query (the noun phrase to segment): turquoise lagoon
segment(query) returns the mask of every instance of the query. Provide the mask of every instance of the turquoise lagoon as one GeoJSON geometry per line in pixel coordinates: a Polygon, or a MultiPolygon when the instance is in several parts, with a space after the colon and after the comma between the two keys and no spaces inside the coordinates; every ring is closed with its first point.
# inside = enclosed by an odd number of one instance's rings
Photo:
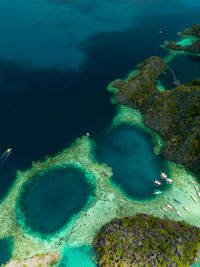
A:
{"type": "Polygon", "coordinates": [[[163,190],[167,187],[165,182],[159,178],[160,171],[164,171],[164,164],[161,156],[156,156],[153,152],[153,144],[151,135],[147,133],[143,130],[135,126],[123,124],[112,128],[99,138],[96,145],[95,154],[98,162],[105,162],[109,166],[111,166],[114,174],[111,181],[118,187],[130,198],[137,200],[143,200],[153,198],[153,194],[154,190],[159,189],[163,190]],[[163,184],[159,187],[154,185],[154,179],[160,180],[163,184]]]}

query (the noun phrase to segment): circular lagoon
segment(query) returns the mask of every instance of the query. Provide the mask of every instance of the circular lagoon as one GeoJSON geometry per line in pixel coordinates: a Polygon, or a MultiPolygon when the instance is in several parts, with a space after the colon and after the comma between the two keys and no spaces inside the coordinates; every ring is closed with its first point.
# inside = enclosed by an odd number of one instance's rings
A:
{"type": "Polygon", "coordinates": [[[10,259],[12,255],[11,254],[12,249],[11,240],[7,238],[5,239],[0,239],[0,264],[4,264],[10,259]]]}
{"type": "Polygon", "coordinates": [[[19,221],[23,220],[23,223],[34,231],[40,232],[42,234],[50,234],[58,230],[69,222],[73,215],[77,214],[86,204],[90,202],[94,189],[93,182],[88,181],[92,179],[91,174],[81,169],[70,166],[71,167],[52,169],[39,174],[24,185],[18,200],[18,209],[16,210],[16,214],[19,221]]]}
{"type": "Polygon", "coordinates": [[[103,136],[97,141],[95,151],[97,160],[106,163],[112,167],[114,175],[110,180],[125,193],[129,197],[136,200],[140,200],[152,198],[154,195],[154,190],[163,190],[166,186],[165,182],[159,179],[159,175],[163,168],[163,162],[161,156],[156,156],[153,152],[153,143],[150,135],[142,130],[130,125],[121,125],[114,128],[103,136]],[[160,180],[162,184],[159,188],[154,185],[154,179],[160,180]]]}

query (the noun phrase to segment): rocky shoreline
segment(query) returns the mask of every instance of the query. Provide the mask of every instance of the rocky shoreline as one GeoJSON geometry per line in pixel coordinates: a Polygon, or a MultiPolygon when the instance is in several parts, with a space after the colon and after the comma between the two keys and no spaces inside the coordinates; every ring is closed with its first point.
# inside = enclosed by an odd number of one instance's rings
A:
{"type": "Polygon", "coordinates": [[[162,59],[154,56],[149,58],[139,65],[140,70],[138,74],[125,82],[116,81],[113,85],[119,88],[119,90],[115,98],[118,103],[130,106],[139,110],[144,116],[144,123],[149,127],[157,131],[166,141],[161,152],[164,157],[176,163],[183,164],[192,170],[198,177],[200,180],[200,80],[194,80],[187,84],[182,84],[168,91],[159,91],[156,87],[156,79],[165,69],[166,65],[162,59]]]}
{"type": "Polygon", "coordinates": [[[60,256],[58,252],[50,252],[52,253],[44,254],[39,254],[34,256],[30,258],[22,259],[14,259],[12,260],[8,263],[4,265],[1,266],[4,267],[35,267],[37,266],[48,267],[53,264],[60,261],[60,256]]]}
{"type": "Polygon", "coordinates": [[[132,217],[126,217],[119,219],[115,219],[103,226],[95,238],[93,244],[98,257],[98,264],[103,267],[106,266],[112,267],[119,266],[127,267],[134,266],[169,266],[173,267],[178,266],[189,266],[194,263],[198,255],[198,250],[200,243],[200,229],[183,222],[177,222],[166,219],[165,220],[145,214],[137,214],[132,217]]]}
{"type": "Polygon", "coordinates": [[[168,42],[167,47],[168,48],[175,50],[182,51],[191,52],[189,53],[199,54],[200,52],[200,26],[199,24],[195,24],[191,27],[186,29],[181,33],[184,35],[189,35],[197,37],[198,39],[191,44],[189,45],[183,46],[172,41],[168,42]]]}

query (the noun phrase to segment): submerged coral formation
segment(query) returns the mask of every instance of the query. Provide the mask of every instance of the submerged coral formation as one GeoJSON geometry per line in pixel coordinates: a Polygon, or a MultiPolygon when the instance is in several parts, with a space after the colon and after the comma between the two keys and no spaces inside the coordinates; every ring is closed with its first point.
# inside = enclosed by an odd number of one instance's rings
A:
{"type": "Polygon", "coordinates": [[[25,266],[30,267],[40,266],[47,267],[57,262],[59,262],[60,258],[60,256],[58,252],[51,252],[53,253],[43,254],[39,254],[34,256],[30,258],[22,259],[14,259],[10,261],[10,262],[3,266],[8,267],[22,267],[20,266],[27,267],[25,266]]]}
{"type": "Polygon", "coordinates": [[[178,163],[184,164],[195,172],[200,179],[200,96],[200,80],[194,80],[186,85],[181,85],[169,91],[160,91],[156,88],[155,81],[156,77],[164,70],[165,64],[161,58],[151,57],[140,65],[142,67],[138,75],[130,79],[120,87],[115,100],[119,103],[128,105],[138,109],[144,114],[144,121],[147,126],[157,131],[160,135],[164,137],[166,141],[162,149],[162,154],[168,159],[178,163]]]}
{"type": "Polygon", "coordinates": [[[109,223],[103,226],[97,235],[94,240],[94,246],[97,253],[99,266],[124,266],[188,266],[194,262],[198,255],[198,248],[200,245],[200,229],[189,225],[184,222],[175,222],[168,219],[163,220],[149,215],[141,214],[137,214],[132,217],[126,217],[119,219],[114,219],[109,223]]]}

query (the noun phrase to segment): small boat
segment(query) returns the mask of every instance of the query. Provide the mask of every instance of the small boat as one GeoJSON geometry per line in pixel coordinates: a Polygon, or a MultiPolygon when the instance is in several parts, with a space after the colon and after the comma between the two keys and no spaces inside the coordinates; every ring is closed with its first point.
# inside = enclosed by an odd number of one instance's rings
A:
{"type": "Polygon", "coordinates": [[[88,131],[86,134],[86,136],[88,136],[89,138],[90,135],[88,131]]]}
{"type": "Polygon", "coordinates": [[[156,185],[162,185],[160,184],[162,183],[157,180],[155,180],[154,183],[156,185]]]}
{"type": "Polygon", "coordinates": [[[191,184],[195,184],[195,181],[191,180],[189,181],[191,184]]]}
{"type": "Polygon", "coordinates": [[[183,208],[184,208],[186,212],[190,213],[190,212],[187,208],[183,206],[183,208]]]}
{"type": "Polygon", "coordinates": [[[171,205],[167,204],[166,205],[169,209],[173,210],[173,207],[171,205]]]}
{"type": "Polygon", "coordinates": [[[197,203],[196,199],[192,196],[191,197],[195,203],[197,203]]]}
{"type": "Polygon", "coordinates": [[[166,212],[167,212],[167,209],[163,207],[162,206],[162,210],[166,212]]]}
{"type": "Polygon", "coordinates": [[[183,204],[179,201],[180,200],[175,199],[173,199],[175,202],[181,205],[183,204]]]}
{"type": "Polygon", "coordinates": [[[162,179],[166,179],[167,178],[167,174],[163,172],[160,172],[160,176],[162,179]]]}
{"type": "Polygon", "coordinates": [[[171,184],[173,182],[172,179],[166,178],[166,182],[171,184]]]}
{"type": "Polygon", "coordinates": [[[181,217],[183,215],[178,211],[176,211],[176,214],[181,217]]]}
{"type": "Polygon", "coordinates": [[[198,197],[200,198],[200,192],[197,192],[198,197]]]}
{"type": "Polygon", "coordinates": [[[156,190],[155,190],[153,194],[158,195],[164,193],[162,191],[156,190]]]}
{"type": "Polygon", "coordinates": [[[198,189],[198,186],[194,185],[194,187],[198,192],[199,187],[198,189]]]}
{"type": "Polygon", "coordinates": [[[10,153],[12,150],[12,148],[8,148],[6,151],[6,153],[10,153]]]}

